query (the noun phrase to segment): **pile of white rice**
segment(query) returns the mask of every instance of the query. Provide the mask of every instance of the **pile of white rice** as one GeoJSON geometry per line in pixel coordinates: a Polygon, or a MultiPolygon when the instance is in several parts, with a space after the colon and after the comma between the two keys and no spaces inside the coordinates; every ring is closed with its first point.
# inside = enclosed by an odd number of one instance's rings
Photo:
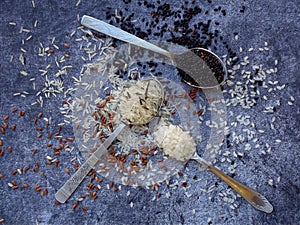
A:
{"type": "Polygon", "coordinates": [[[196,144],[193,138],[189,133],[188,131],[184,131],[183,129],[176,125],[164,125],[158,126],[157,130],[154,133],[154,138],[158,146],[162,149],[163,149],[164,154],[174,159],[181,161],[186,161],[190,159],[194,154],[196,150],[196,144]]]}
{"type": "Polygon", "coordinates": [[[157,115],[159,109],[163,99],[163,88],[159,81],[152,79],[145,79],[143,80],[139,80],[136,84],[124,89],[123,93],[119,100],[119,107],[120,113],[124,119],[131,124],[144,124],[148,123],[151,119],[157,115]]]}

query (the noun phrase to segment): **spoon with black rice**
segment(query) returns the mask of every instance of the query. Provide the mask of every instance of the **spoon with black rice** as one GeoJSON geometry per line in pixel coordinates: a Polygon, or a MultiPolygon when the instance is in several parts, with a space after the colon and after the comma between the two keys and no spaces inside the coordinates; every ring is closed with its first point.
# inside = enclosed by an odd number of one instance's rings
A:
{"type": "Polygon", "coordinates": [[[172,53],[153,44],[137,37],[121,29],[102,21],[89,16],[84,15],[81,20],[81,24],[89,28],[114,38],[134,45],[143,49],[146,49],[157,53],[170,59],[175,66],[179,69],[179,74],[183,80],[185,82],[191,86],[204,89],[217,87],[223,84],[227,77],[227,71],[225,66],[221,59],[217,55],[206,49],[202,48],[195,48],[188,50],[181,52],[183,53],[176,54],[172,53]]]}

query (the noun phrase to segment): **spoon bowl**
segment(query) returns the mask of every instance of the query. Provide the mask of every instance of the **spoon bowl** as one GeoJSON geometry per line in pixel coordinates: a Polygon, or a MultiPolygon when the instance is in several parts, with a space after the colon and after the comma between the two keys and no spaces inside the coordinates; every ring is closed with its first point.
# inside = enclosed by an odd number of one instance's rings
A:
{"type": "Polygon", "coordinates": [[[227,70],[225,65],[221,59],[217,55],[211,51],[203,48],[197,47],[198,48],[193,48],[189,50],[191,52],[186,53],[186,52],[176,56],[176,58],[186,58],[187,55],[190,59],[183,61],[177,60],[177,65],[180,65],[178,69],[179,70],[179,74],[184,82],[193,87],[200,88],[215,88],[223,84],[227,78],[227,70]],[[213,74],[208,73],[206,74],[202,72],[202,75],[200,76],[197,74],[201,74],[202,67],[206,65],[209,67],[210,71],[213,74]]]}

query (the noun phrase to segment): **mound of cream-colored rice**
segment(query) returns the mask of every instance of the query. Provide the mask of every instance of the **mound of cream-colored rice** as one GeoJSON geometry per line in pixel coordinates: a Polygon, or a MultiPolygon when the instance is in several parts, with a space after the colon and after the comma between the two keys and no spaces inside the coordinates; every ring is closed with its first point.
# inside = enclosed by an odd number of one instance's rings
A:
{"type": "Polygon", "coordinates": [[[190,159],[194,154],[196,150],[196,144],[193,138],[189,133],[188,131],[184,131],[183,129],[176,125],[161,125],[163,126],[158,126],[157,130],[155,131],[153,135],[156,142],[161,149],[163,149],[164,154],[174,159],[181,161],[185,161],[190,159]]]}
{"type": "Polygon", "coordinates": [[[124,118],[131,124],[144,124],[148,123],[151,119],[157,115],[159,109],[163,99],[163,88],[161,84],[157,80],[153,79],[146,79],[142,80],[138,80],[136,84],[129,87],[130,88],[125,88],[120,98],[119,105],[119,109],[122,116],[124,118]]]}

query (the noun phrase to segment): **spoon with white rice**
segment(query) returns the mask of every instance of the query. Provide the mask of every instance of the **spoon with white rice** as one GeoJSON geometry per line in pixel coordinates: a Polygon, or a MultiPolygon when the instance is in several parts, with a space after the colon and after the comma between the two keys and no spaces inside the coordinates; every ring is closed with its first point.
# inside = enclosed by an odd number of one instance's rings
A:
{"type": "Polygon", "coordinates": [[[98,163],[101,158],[107,151],[107,149],[117,137],[126,125],[143,125],[149,123],[157,114],[163,101],[164,97],[164,90],[162,84],[157,80],[153,78],[143,79],[138,81],[133,85],[127,88],[124,88],[119,100],[119,109],[121,116],[121,123],[107,139],[104,143],[99,144],[97,150],[90,155],[84,164],[83,163],[74,175],[59,189],[55,195],[56,200],[64,204],[67,200],[87,175],[91,169],[95,169],[98,163]]]}
{"type": "Polygon", "coordinates": [[[163,124],[157,128],[153,135],[159,147],[163,150],[165,155],[180,161],[184,162],[190,159],[195,160],[201,164],[224,181],[237,192],[245,199],[254,207],[259,210],[267,213],[271,213],[273,211],[273,207],[270,203],[264,196],[247,186],[235,180],[224,173],[199,156],[196,151],[196,144],[194,140],[190,134],[182,129],[177,125],[173,125],[163,124]]]}

